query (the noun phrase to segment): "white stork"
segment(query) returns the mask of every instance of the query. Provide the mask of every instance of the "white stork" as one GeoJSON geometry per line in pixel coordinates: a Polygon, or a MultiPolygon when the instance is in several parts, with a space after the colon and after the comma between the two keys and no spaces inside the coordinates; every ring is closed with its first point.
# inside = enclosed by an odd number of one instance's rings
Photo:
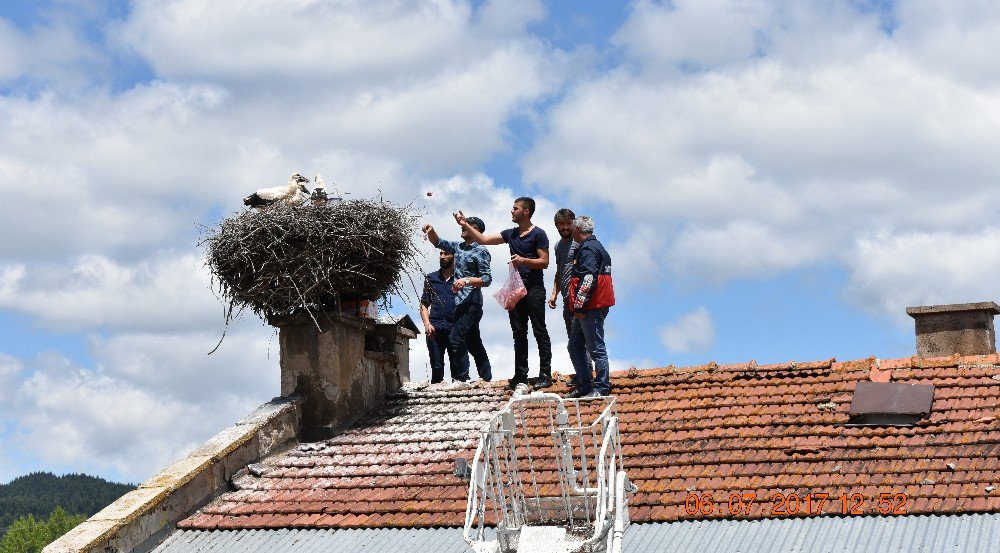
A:
{"type": "Polygon", "coordinates": [[[243,203],[248,206],[257,208],[261,210],[267,206],[280,201],[292,205],[299,205],[305,201],[303,194],[310,193],[303,183],[310,182],[309,179],[297,173],[290,176],[289,182],[283,186],[259,189],[251,195],[244,198],[243,203]]]}
{"type": "Polygon", "coordinates": [[[316,174],[314,179],[315,185],[311,197],[311,201],[313,205],[319,206],[326,205],[328,198],[325,182],[322,179],[321,174],[316,174]]]}

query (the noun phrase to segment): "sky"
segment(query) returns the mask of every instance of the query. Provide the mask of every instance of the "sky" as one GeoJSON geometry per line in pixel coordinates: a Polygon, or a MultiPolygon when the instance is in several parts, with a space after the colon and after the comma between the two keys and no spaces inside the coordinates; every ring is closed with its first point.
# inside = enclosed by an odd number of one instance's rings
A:
{"type": "MultiPolygon", "coordinates": [[[[243,209],[241,198],[258,188],[283,184],[291,173],[317,174],[358,199],[380,195],[401,205],[414,202],[444,238],[457,238],[454,210],[484,218],[488,232],[508,228],[512,199],[526,194],[538,200],[535,221],[556,240],[552,216],[562,206],[595,218],[597,234],[613,257],[617,302],[606,323],[612,369],[731,363],[908,357],[916,350],[907,306],[996,300],[1000,255],[1000,55],[1000,6],[990,1],[741,0],[602,1],[457,0],[33,1],[0,3],[0,195],[0,395],[0,484],[32,471],[82,472],[121,482],[141,482],[279,393],[277,338],[272,328],[248,314],[232,325],[216,353],[225,318],[198,242],[206,229],[243,209]]],[[[512,376],[512,342],[506,313],[489,299],[481,327],[497,378],[512,376]]],[[[556,372],[571,373],[561,319],[555,310],[549,316],[556,372]]],[[[418,338],[410,351],[413,378],[428,379],[425,344],[418,338]]],[[[390,313],[417,316],[416,296],[393,298],[390,313]]],[[[498,282],[506,275],[504,246],[491,247],[498,282]]],[[[437,264],[433,248],[417,235],[427,272],[437,264]]]]}

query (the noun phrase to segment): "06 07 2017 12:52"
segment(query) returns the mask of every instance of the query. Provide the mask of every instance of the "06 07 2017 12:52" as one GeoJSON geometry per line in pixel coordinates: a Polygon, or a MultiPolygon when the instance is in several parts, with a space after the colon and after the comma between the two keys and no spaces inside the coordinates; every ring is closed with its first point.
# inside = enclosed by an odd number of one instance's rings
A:
{"type": "Polygon", "coordinates": [[[735,517],[766,516],[778,517],[783,516],[830,514],[853,515],[902,515],[907,513],[908,498],[906,494],[897,492],[882,492],[869,496],[859,492],[834,494],[824,492],[794,493],[775,493],[769,496],[759,497],[757,493],[751,492],[720,494],[690,492],[685,498],[684,505],[685,513],[690,517],[705,516],[731,516],[735,517]]]}

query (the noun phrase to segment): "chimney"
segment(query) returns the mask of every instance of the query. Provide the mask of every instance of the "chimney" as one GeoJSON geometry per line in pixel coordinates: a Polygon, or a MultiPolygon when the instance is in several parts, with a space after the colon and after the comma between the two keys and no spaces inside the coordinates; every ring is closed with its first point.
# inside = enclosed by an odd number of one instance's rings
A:
{"type": "Polygon", "coordinates": [[[993,317],[1000,313],[1000,307],[994,302],[911,307],[906,308],[906,313],[915,319],[916,343],[917,354],[922,357],[938,357],[956,354],[964,356],[996,353],[995,336],[993,317]]]}
{"type": "Polygon", "coordinates": [[[373,319],[361,316],[320,312],[313,317],[306,313],[269,318],[268,322],[279,330],[281,385],[281,396],[286,397],[296,394],[302,398],[302,441],[308,442],[326,439],[352,424],[381,404],[387,394],[397,391],[409,378],[409,341],[417,336],[418,330],[409,317],[373,319]]]}

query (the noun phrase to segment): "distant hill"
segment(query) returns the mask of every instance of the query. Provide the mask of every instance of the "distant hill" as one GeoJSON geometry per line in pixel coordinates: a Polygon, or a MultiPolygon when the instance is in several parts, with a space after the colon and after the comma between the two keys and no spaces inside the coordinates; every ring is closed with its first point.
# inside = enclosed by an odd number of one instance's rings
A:
{"type": "Polygon", "coordinates": [[[17,478],[7,484],[0,485],[0,537],[5,533],[11,522],[22,516],[32,515],[37,519],[45,519],[56,506],[61,506],[68,514],[82,514],[89,517],[135,487],[129,484],[112,483],[101,478],[80,474],[71,474],[60,476],[45,472],[36,472],[17,478]]]}

